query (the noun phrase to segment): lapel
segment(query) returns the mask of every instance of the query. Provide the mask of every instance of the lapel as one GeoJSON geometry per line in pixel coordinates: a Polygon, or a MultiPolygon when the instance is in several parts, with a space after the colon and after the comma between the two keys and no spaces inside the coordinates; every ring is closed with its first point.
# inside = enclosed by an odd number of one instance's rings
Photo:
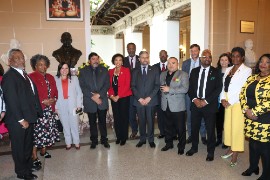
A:
{"type": "Polygon", "coordinates": [[[211,82],[213,77],[214,79],[215,77],[213,75],[213,68],[211,65],[208,73],[208,75],[206,85],[206,89],[211,82]]]}
{"type": "Polygon", "coordinates": [[[174,75],[170,83],[170,87],[171,86],[178,83],[180,81],[180,77],[179,74],[180,76],[180,72],[181,71],[177,70],[174,75]],[[176,78],[179,77],[178,79],[179,81],[176,81],[176,78]]]}
{"type": "Polygon", "coordinates": [[[148,65],[146,78],[146,82],[150,79],[152,78],[150,78],[152,71],[152,66],[148,65]]]}

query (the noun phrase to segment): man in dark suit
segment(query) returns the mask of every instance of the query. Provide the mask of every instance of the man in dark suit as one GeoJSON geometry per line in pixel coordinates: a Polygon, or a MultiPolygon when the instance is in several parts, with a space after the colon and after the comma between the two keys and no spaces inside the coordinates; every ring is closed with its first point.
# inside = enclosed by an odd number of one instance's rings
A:
{"type": "Polygon", "coordinates": [[[88,115],[90,127],[90,136],[91,144],[90,148],[95,149],[98,142],[98,135],[97,126],[96,122],[98,117],[99,130],[101,135],[101,144],[103,144],[105,148],[110,148],[107,137],[106,120],[106,115],[108,107],[108,103],[107,92],[110,86],[109,75],[108,70],[104,67],[99,65],[99,57],[96,53],[92,52],[88,56],[90,66],[84,67],[86,68],[81,69],[79,77],[79,81],[83,94],[83,100],[84,110],[88,115]]]}
{"type": "Polygon", "coordinates": [[[134,99],[133,103],[137,110],[139,121],[140,140],[136,147],[140,147],[144,144],[146,144],[146,134],[148,137],[148,141],[151,148],[155,148],[154,137],[154,115],[155,107],[158,103],[157,93],[159,89],[160,85],[159,74],[158,69],[149,65],[149,55],[147,51],[141,51],[139,55],[141,64],[140,68],[135,69],[132,73],[132,78],[131,87],[134,95],[134,99]],[[146,131],[146,123],[147,125],[147,134],[146,131]]]}
{"type": "Polygon", "coordinates": [[[207,49],[202,52],[201,62],[201,66],[193,69],[190,74],[189,93],[190,98],[192,103],[191,104],[191,111],[192,145],[191,149],[185,154],[188,156],[192,156],[193,154],[198,152],[199,130],[201,123],[202,118],[204,118],[207,131],[207,152],[208,152],[207,156],[206,161],[213,161],[214,159],[215,144],[216,140],[215,133],[215,125],[216,113],[218,110],[218,97],[220,93],[222,88],[222,84],[221,75],[219,70],[211,66],[212,56],[210,50],[207,49]]]}
{"type": "MultiPolygon", "coordinates": [[[[165,116],[161,108],[161,92],[159,89],[158,94],[158,106],[156,108],[158,124],[158,126],[160,133],[158,137],[156,138],[160,139],[165,137],[165,129],[164,131],[165,125],[165,116]]],[[[159,53],[160,62],[153,65],[155,67],[159,70],[159,74],[167,70],[167,57],[168,59],[167,51],[163,50],[162,49],[159,53]]]]}
{"type": "Polygon", "coordinates": [[[5,122],[9,131],[11,143],[12,155],[14,160],[15,166],[15,171],[18,179],[35,179],[38,177],[32,173],[32,160],[33,138],[33,124],[37,121],[38,117],[42,117],[42,111],[41,106],[39,102],[38,95],[36,88],[34,84],[30,79],[27,74],[24,70],[25,66],[25,61],[24,56],[21,50],[17,49],[11,49],[8,54],[9,61],[10,65],[10,69],[4,74],[2,82],[2,86],[4,97],[6,104],[6,111],[5,122]]]}
{"type": "MultiPolygon", "coordinates": [[[[184,61],[182,65],[182,70],[190,75],[190,73],[192,70],[193,69],[200,66],[201,64],[199,57],[200,51],[200,46],[197,44],[193,44],[190,46],[190,50],[191,58],[184,61]]],[[[185,98],[186,104],[186,108],[187,122],[188,138],[186,142],[187,142],[187,144],[191,143],[191,133],[192,135],[191,126],[191,112],[190,110],[191,102],[190,98],[188,94],[187,93],[185,98]]],[[[203,119],[201,122],[200,132],[202,143],[204,144],[208,143],[206,141],[206,134],[205,123],[203,119]]]]}
{"type": "MultiPolygon", "coordinates": [[[[129,55],[128,56],[124,58],[123,66],[129,68],[130,68],[130,72],[132,73],[133,69],[141,67],[140,66],[139,56],[136,55],[136,45],[133,43],[128,43],[127,46],[127,50],[129,55]]],[[[131,139],[135,139],[139,137],[137,136],[138,130],[138,123],[136,119],[136,108],[133,104],[134,96],[130,96],[130,100],[129,115],[129,122],[132,130],[132,134],[130,136],[131,139]]]]}

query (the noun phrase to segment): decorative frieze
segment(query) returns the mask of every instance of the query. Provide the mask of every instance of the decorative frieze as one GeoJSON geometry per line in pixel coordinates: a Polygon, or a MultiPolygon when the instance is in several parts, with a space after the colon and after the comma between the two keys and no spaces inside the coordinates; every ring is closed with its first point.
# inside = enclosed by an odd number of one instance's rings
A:
{"type": "Polygon", "coordinates": [[[190,1],[192,0],[150,0],[126,16],[122,18],[113,24],[111,25],[114,29],[114,33],[117,33],[122,32],[128,27],[132,27],[132,29],[136,31],[141,30],[140,24],[144,24],[150,22],[153,17],[160,14],[164,13],[165,11],[169,11],[168,16],[167,14],[165,20],[179,20],[181,16],[179,12],[179,10],[186,8],[190,8],[190,1]]]}
{"type": "Polygon", "coordinates": [[[92,26],[91,27],[91,34],[94,35],[113,35],[114,33],[113,27],[111,26],[106,26],[94,25],[92,26]]]}

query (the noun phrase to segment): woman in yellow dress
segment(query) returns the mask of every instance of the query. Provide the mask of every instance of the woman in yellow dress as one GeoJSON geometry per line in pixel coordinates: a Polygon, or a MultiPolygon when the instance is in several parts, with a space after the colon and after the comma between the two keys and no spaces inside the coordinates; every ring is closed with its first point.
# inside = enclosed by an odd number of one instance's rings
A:
{"type": "Polygon", "coordinates": [[[231,50],[232,58],[232,62],[233,66],[227,68],[223,77],[223,87],[222,91],[220,95],[221,102],[225,109],[224,122],[224,144],[230,147],[226,154],[220,157],[224,159],[228,158],[232,156],[230,166],[233,167],[237,165],[237,161],[238,153],[244,151],[244,116],[242,113],[240,104],[239,100],[239,96],[241,89],[249,76],[251,75],[252,69],[244,65],[244,61],[245,53],[244,49],[240,47],[236,47],[231,50]]]}
{"type": "Polygon", "coordinates": [[[259,173],[259,169],[258,164],[261,157],[262,161],[262,166],[263,170],[262,174],[259,178],[259,180],[270,180],[270,54],[263,54],[260,58],[256,66],[255,71],[256,74],[249,77],[247,81],[243,87],[240,94],[240,101],[243,112],[245,115],[245,128],[244,130],[246,137],[249,137],[249,160],[250,164],[248,169],[241,174],[244,176],[251,176],[254,172],[257,176],[259,173]]]}

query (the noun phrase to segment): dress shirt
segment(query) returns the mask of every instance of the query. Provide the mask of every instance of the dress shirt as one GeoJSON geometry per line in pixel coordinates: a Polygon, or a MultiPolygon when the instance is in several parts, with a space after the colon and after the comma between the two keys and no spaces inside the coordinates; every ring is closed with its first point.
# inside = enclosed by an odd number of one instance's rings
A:
{"type": "Polygon", "coordinates": [[[163,67],[163,63],[166,70],[167,66],[167,61],[164,63],[160,62],[160,69],[161,71],[163,67]]]}
{"type": "Polygon", "coordinates": [[[129,56],[129,58],[130,66],[131,64],[133,65],[132,69],[134,69],[136,64],[136,55],[132,57],[129,56]],[[131,62],[132,60],[132,63],[131,62]]]}
{"type": "MultiPolygon", "coordinates": [[[[28,80],[29,79],[33,93],[34,95],[35,93],[33,83],[31,79],[27,76],[28,80]]],[[[13,67],[11,68],[13,68],[20,73],[23,77],[24,79],[25,77],[23,73],[23,70],[13,67]]]]}
{"type": "MultiPolygon", "coordinates": [[[[13,68],[23,76],[24,79],[25,77],[23,73],[23,70],[22,70],[18,68],[17,68],[10,66],[13,68]]],[[[35,94],[34,90],[33,83],[29,77],[27,75],[28,80],[29,79],[33,93],[35,94]]],[[[22,119],[17,122],[21,122],[25,119],[22,119]]]]}
{"type": "Polygon", "coordinates": [[[200,62],[199,57],[195,60],[194,61],[191,57],[191,61],[189,75],[191,72],[191,70],[195,68],[200,66],[199,60],[200,62]]]}
{"type": "Polygon", "coordinates": [[[205,70],[205,75],[204,79],[203,94],[202,99],[205,99],[205,92],[207,80],[210,67],[211,66],[209,66],[205,68],[202,66],[201,66],[199,74],[198,84],[197,93],[197,97],[199,97],[199,93],[200,81],[203,70],[204,68],[205,70]]]}
{"type": "Polygon", "coordinates": [[[141,65],[141,71],[143,75],[143,67],[145,67],[146,74],[147,76],[148,65],[141,65]]]}

